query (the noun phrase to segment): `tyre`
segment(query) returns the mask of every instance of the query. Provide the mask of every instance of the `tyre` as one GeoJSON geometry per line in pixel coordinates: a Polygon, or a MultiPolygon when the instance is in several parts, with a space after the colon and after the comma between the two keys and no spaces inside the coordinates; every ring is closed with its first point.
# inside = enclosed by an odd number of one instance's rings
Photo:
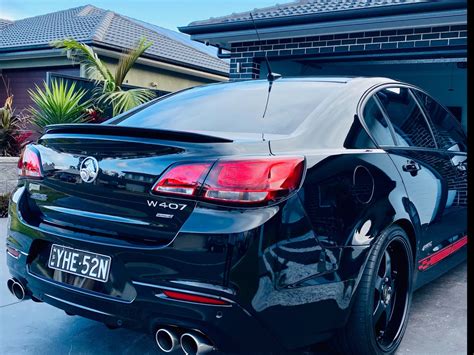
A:
{"type": "Polygon", "coordinates": [[[393,354],[400,344],[406,329],[412,294],[413,260],[413,252],[408,237],[403,229],[397,226],[391,226],[382,233],[372,249],[367,264],[356,293],[350,316],[345,328],[340,331],[334,339],[334,344],[338,351],[344,354],[393,354]]]}

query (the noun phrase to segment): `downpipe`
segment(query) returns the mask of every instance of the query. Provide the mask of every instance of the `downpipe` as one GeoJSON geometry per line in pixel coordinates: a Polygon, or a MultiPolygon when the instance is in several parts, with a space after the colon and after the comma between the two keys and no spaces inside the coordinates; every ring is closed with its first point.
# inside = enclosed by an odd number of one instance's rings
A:
{"type": "Polygon", "coordinates": [[[155,340],[158,346],[163,352],[167,353],[172,352],[179,348],[180,345],[178,336],[176,332],[172,329],[167,327],[163,327],[158,329],[155,334],[155,340]]]}
{"type": "Polygon", "coordinates": [[[205,338],[202,334],[195,332],[187,332],[182,334],[180,338],[180,344],[183,351],[188,355],[201,354],[205,354],[211,352],[214,348],[208,339],[205,338]]]}
{"type": "Polygon", "coordinates": [[[27,289],[19,280],[12,278],[7,281],[7,286],[10,292],[19,300],[24,300],[29,299],[29,296],[27,292],[27,289]]]}

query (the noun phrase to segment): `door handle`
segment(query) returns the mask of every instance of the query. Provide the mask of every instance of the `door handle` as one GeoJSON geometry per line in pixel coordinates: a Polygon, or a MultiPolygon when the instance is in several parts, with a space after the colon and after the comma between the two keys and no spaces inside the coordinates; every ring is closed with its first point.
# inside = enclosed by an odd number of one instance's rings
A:
{"type": "Polygon", "coordinates": [[[421,170],[421,166],[419,164],[412,160],[408,160],[406,164],[402,166],[403,171],[408,172],[413,176],[416,176],[419,170],[421,170]]]}

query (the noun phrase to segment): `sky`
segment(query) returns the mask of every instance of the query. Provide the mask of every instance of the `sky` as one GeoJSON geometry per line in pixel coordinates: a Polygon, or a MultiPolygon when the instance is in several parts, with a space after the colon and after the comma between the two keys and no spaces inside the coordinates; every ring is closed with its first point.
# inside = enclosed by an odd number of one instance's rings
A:
{"type": "MultiPolygon", "coordinates": [[[[0,18],[5,18],[11,20],[16,20],[89,4],[140,20],[173,30],[177,30],[177,27],[189,24],[192,21],[227,15],[236,12],[242,12],[264,7],[275,5],[279,0],[68,0],[0,0],[0,18]]],[[[280,0],[280,3],[291,2],[285,0],[280,0]]]]}

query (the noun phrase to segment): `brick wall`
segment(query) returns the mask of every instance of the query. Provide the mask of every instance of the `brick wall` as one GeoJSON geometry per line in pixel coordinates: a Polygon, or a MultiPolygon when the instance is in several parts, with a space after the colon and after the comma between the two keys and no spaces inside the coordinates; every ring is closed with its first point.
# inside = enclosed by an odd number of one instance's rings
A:
{"type": "Polygon", "coordinates": [[[427,49],[462,47],[467,48],[467,25],[453,25],[447,26],[429,27],[406,29],[363,32],[305,37],[234,43],[232,44],[231,53],[230,80],[237,80],[254,79],[259,77],[260,63],[266,53],[269,58],[284,58],[314,56],[332,56],[336,55],[392,52],[396,53],[427,49]]]}

